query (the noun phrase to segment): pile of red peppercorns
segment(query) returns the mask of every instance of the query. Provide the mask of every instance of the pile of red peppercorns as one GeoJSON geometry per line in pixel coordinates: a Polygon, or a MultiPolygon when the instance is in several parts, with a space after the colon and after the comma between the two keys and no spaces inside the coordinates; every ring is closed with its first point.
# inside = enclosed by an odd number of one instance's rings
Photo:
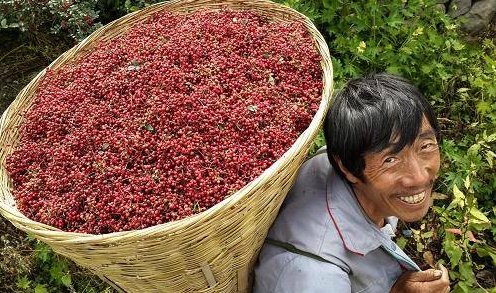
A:
{"type": "Polygon", "coordinates": [[[49,70],[39,86],[32,107],[26,114],[20,130],[20,141],[15,150],[7,159],[7,169],[13,181],[13,193],[19,210],[31,219],[68,231],[98,234],[137,229],[180,219],[210,208],[254,179],[278,159],[308,126],[319,105],[322,89],[321,58],[304,24],[275,22],[254,12],[227,10],[201,10],[188,15],[178,15],[166,12],[155,14],[144,22],[133,27],[123,36],[97,44],[88,54],[56,70],[49,70]]]}

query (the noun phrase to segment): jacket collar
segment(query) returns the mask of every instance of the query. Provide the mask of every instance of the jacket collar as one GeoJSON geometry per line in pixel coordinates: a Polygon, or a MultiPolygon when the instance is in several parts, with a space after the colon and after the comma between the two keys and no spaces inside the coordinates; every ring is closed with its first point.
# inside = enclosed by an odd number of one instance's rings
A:
{"type": "Polygon", "coordinates": [[[365,255],[383,245],[388,245],[392,244],[391,237],[394,233],[398,219],[394,217],[390,217],[386,218],[386,225],[380,229],[376,227],[365,213],[359,203],[352,189],[346,180],[342,179],[331,166],[327,177],[326,190],[327,208],[332,221],[336,228],[345,248],[351,252],[361,255],[365,255]]]}

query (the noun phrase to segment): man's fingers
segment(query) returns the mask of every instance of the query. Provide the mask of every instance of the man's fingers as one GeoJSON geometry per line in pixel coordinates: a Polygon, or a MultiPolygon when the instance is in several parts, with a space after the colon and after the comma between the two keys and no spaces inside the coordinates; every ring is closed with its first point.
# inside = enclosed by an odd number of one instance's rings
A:
{"type": "Polygon", "coordinates": [[[441,271],[442,271],[442,275],[441,279],[448,283],[449,285],[449,274],[447,269],[441,264],[438,265],[438,266],[441,271]]]}
{"type": "Polygon", "coordinates": [[[443,273],[443,278],[446,278],[444,279],[449,280],[448,269],[446,268],[441,264],[439,264],[438,267],[443,273]]]}
{"type": "Polygon", "coordinates": [[[429,282],[441,279],[445,273],[441,270],[431,269],[423,271],[413,273],[410,279],[411,281],[418,282],[429,282]]]}

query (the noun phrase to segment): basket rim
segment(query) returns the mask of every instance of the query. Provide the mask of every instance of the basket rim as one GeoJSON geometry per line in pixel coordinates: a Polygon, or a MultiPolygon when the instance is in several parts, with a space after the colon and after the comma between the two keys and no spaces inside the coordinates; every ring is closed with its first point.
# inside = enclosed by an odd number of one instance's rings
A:
{"type": "MultiPolygon", "coordinates": [[[[18,228],[24,231],[38,236],[47,237],[57,236],[65,239],[57,242],[72,243],[84,241],[86,243],[106,241],[108,243],[130,239],[137,237],[142,238],[150,237],[157,233],[165,231],[175,234],[181,230],[199,225],[221,211],[229,209],[246,196],[250,194],[250,190],[255,189],[271,180],[272,176],[297,154],[303,145],[311,139],[314,133],[318,131],[332,98],[333,84],[333,72],[332,63],[328,47],[323,37],[312,22],[304,15],[290,7],[267,0],[254,0],[250,1],[237,1],[241,5],[248,3],[254,3],[261,6],[266,5],[274,5],[288,14],[294,14],[301,17],[306,28],[311,35],[315,46],[321,57],[322,79],[323,83],[321,99],[318,110],[314,115],[310,124],[299,136],[288,150],[268,168],[253,180],[230,196],[206,210],[200,213],[178,220],[152,226],[142,229],[100,234],[92,234],[73,232],[67,232],[45,224],[30,219],[25,216],[14,206],[7,204],[0,198],[0,213],[18,228]],[[25,224],[36,227],[30,227],[25,224]]],[[[146,8],[126,15],[98,29],[78,44],[62,54],[36,76],[29,84],[24,87],[1,116],[0,123],[0,134],[5,133],[7,121],[15,116],[13,112],[18,100],[30,87],[37,86],[39,81],[49,69],[68,53],[77,52],[87,45],[86,40],[94,34],[103,33],[117,24],[145,11],[164,9],[172,5],[202,2],[194,0],[174,0],[155,4],[146,8]]],[[[5,178],[9,178],[3,160],[0,164],[0,172],[5,174],[5,178]]],[[[0,189],[13,197],[9,188],[2,184],[0,189]]],[[[229,8],[229,2],[224,2],[223,6],[229,8]]],[[[0,144],[5,143],[0,140],[0,144]]]]}

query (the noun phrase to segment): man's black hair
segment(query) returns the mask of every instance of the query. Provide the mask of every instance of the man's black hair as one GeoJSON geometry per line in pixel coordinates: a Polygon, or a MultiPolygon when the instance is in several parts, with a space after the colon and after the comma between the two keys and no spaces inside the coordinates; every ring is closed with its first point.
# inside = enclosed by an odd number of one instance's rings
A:
{"type": "Polygon", "coordinates": [[[345,178],[334,158],[339,159],[347,170],[360,180],[365,181],[363,173],[365,166],[364,155],[379,152],[387,148],[394,141],[394,153],[401,151],[407,145],[411,145],[418,135],[422,125],[423,116],[425,116],[435,132],[436,138],[440,142],[440,133],[436,118],[430,105],[416,87],[402,78],[385,73],[381,73],[351,80],[337,93],[324,122],[324,132],[329,160],[336,171],[345,178]]]}

